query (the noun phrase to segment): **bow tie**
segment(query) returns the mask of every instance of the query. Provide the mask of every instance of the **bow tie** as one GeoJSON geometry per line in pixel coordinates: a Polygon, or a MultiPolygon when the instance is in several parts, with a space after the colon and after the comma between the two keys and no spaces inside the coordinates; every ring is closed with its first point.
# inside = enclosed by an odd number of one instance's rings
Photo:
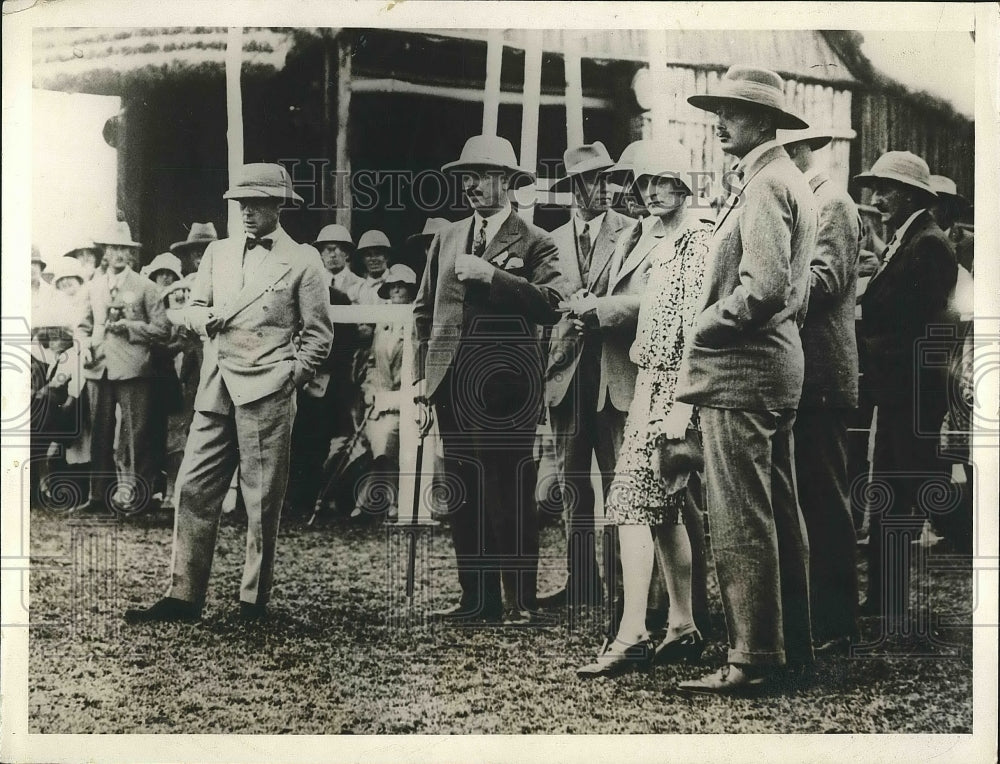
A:
{"type": "Polygon", "coordinates": [[[275,241],[269,239],[248,237],[247,240],[247,250],[252,249],[258,246],[262,247],[268,251],[271,251],[275,241]]]}

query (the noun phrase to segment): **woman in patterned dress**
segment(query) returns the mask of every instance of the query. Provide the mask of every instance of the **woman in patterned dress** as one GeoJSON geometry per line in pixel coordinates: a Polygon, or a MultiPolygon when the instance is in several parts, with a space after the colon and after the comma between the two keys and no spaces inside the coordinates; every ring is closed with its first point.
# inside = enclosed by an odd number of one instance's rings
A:
{"type": "Polygon", "coordinates": [[[635,224],[643,228],[641,235],[622,235],[619,247],[636,246],[645,236],[658,236],[639,312],[636,337],[629,354],[638,367],[636,386],[613,482],[606,501],[609,519],[618,526],[624,589],[624,612],[615,641],[604,643],[596,662],[577,670],[581,678],[612,675],[651,664],[697,658],[704,644],[692,617],[690,540],[681,518],[690,473],[660,474],[661,449],[666,441],[683,439],[692,417],[691,406],[673,401],[685,340],[691,330],[697,311],[711,230],[691,208],[690,173],[679,170],[684,166],[661,150],[634,160],[635,183],[651,215],[635,224]],[[654,546],[670,601],[667,635],[658,647],[653,645],[645,624],[648,593],[653,572],[654,546]]]}

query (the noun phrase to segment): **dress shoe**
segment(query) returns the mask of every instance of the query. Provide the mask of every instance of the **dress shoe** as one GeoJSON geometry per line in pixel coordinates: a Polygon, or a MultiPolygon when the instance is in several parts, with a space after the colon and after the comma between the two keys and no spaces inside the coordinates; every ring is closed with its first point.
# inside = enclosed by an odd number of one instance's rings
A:
{"type": "Polygon", "coordinates": [[[683,681],[678,684],[678,690],[698,694],[729,696],[742,696],[759,694],[765,690],[766,686],[765,677],[734,664],[726,664],[715,672],[696,679],[683,681]]]}
{"type": "Polygon", "coordinates": [[[652,670],[655,650],[653,644],[648,638],[626,646],[618,640],[612,641],[606,640],[595,662],[577,669],[578,678],[587,679],[607,676],[611,677],[620,675],[631,671],[652,670]]]}
{"type": "Polygon", "coordinates": [[[147,622],[193,622],[199,620],[201,616],[201,608],[194,604],[183,600],[168,597],[160,600],[150,607],[143,609],[127,609],[124,616],[126,622],[132,624],[147,622]]]}
{"type": "Polygon", "coordinates": [[[467,624],[479,622],[487,623],[501,621],[502,613],[497,610],[479,607],[471,607],[461,604],[445,609],[431,612],[428,616],[428,620],[433,623],[458,624],[467,624]]]}
{"type": "Polygon", "coordinates": [[[268,613],[266,605],[261,604],[257,604],[240,601],[239,608],[239,619],[244,622],[261,622],[267,619],[268,613]]]}
{"type": "Polygon", "coordinates": [[[818,657],[828,657],[849,655],[853,639],[848,636],[840,636],[822,642],[814,648],[814,654],[818,657]]]}
{"type": "Polygon", "coordinates": [[[654,662],[658,665],[684,663],[695,663],[699,660],[704,649],[705,643],[700,633],[696,630],[677,637],[665,639],[657,646],[655,651],[654,662]]]}
{"type": "Polygon", "coordinates": [[[537,597],[537,606],[541,609],[554,609],[563,607],[567,605],[568,599],[567,589],[562,587],[537,597]]]}
{"type": "Polygon", "coordinates": [[[534,622],[531,611],[526,610],[522,610],[515,608],[507,608],[504,613],[503,618],[503,626],[525,626],[532,625],[534,622]]]}

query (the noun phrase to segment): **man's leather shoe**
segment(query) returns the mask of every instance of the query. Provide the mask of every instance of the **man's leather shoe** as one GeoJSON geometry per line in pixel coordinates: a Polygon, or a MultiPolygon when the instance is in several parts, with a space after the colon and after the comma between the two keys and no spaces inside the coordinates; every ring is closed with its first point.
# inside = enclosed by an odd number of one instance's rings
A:
{"type": "Polygon", "coordinates": [[[260,622],[266,620],[267,616],[267,609],[266,605],[260,605],[241,601],[239,607],[239,620],[246,622],[260,622]]]}
{"type": "Polygon", "coordinates": [[[567,591],[565,587],[537,596],[537,606],[541,609],[554,609],[566,606],[568,599],[567,591]]]}
{"type": "Polygon", "coordinates": [[[686,662],[695,663],[699,660],[704,649],[705,643],[700,633],[696,630],[670,640],[666,639],[656,647],[654,661],[657,665],[673,664],[686,662]]]}
{"type": "Polygon", "coordinates": [[[821,643],[814,648],[814,654],[818,657],[844,656],[849,654],[853,640],[848,636],[840,636],[825,641],[821,643]]]}
{"type": "Polygon", "coordinates": [[[682,691],[700,694],[731,696],[743,696],[761,694],[766,688],[765,676],[744,669],[734,664],[726,664],[715,672],[693,680],[681,681],[677,687],[682,691]]]}
{"type": "Polygon", "coordinates": [[[470,607],[460,604],[453,607],[431,612],[428,616],[428,620],[433,623],[458,624],[466,624],[478,622],[496,622],[501,620],[502,614],[498,611],[491,609],[479,607],[470,607]]]}
{"type": "Polygon", "coordinates": [[[160,600],[150,607],[143,609],[127,609],[124,616],[126,622],[132,624],[147,622],[193,622],[199,620],[201,616],[201,608],[193,603],[178,599],[168,597],[160,600]]]}

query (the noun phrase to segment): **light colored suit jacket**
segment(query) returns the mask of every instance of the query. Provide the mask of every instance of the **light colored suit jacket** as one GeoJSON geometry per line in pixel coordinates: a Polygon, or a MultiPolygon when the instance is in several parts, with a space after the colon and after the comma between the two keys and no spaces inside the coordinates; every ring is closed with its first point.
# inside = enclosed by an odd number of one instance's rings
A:
{"type": "Polygon", "coordinates": [[[454,275],[457,255],[471,252],[472,216],[448,225],[436,235],[429,250],[428,261],[414,305],[414,327],[416,348],[414,380],[425,379],[428,397],[434,393],[452,364],[465,329],[477,314],[521,317],[525,322],[525,341],[532,334],[538,347],[540,367],[544,359],[536,325],[551,325],[556,319],[555,306],[562,297],[557,248],[545,231],[525,221],[513,210],[486,249],[483,258],[497,269],[489,287],[468,286],[454,275]]]}
{"type": "Polygon", "coordinates": [[[258,270],[243,274],[244,236],[215,241],[208,246],[192,286],[190,302],[184,313],[187,326],[202,335],[213,318],[221,319],[221,327],[214,337],[206,341],[199,388],[195,402],[195,410],[227,413],[232,403],[244,406],[287,387],[291,390],[312,378],[329,353],[333,332],[329,311],[329,278],[314,247],[294,242],[280,226],[270,237],[275,243],[258,270]]]}
{"type": "Polygon", "coordinates": [[[681,368],[677,399],[700,406],[757,411],[797,408],[802,390],[804,362],[798,324],[804,308],[809,282],[809,264],[815,243],[817,225],[815,203],[808,183],[781,146],[776,145],[763,152],[744,172],[742,190],[723,206],[713,234],[701,310],[681,368]]]}
{"type": "MultiPolygon", "coordinates": [[[[551,233],[559,252],[559,269],[563,279],[560,291],[569,296],[583,288],[595,295],[603,297],[608,293],[608,286],[611,276],[612,260],[618,240],[634,221],[610,209],[606,213],[593,248],[587,282],[585,284],[580,272],[574,224],[572,219],[551,233]]],[[[549,406],[557,406],[564,398],[567,390],[577,370],[585,339],[573,327],[569,317],[564,317],[552,329],[546,373],[545,403],[549,406]]],[[[587,337],[588,342],[602,343],[601,336],[587,337]]]]}
{"type": "Polygon", "coordinates": [[[78,328],[78,333],[89,337],[93,352],[94,364],[87,362],[83,375],[90,379],[100,379],[107,375],[108,380],[115,380],[151,377],[153,373],[150,357],[150,345],[166,342],[170,335],[171,328],[160,295],[160,288],[146,277],[127,269],[121,275],[117,294],[113,300],[107,274],[96,275],[87,285],[87,308],[78,328]],[[106,331],[109,311],[113,305],[122,308],[123,324],[127,329],[127,334],[110,333],[106,331]]]}
{"type": "Polygon", "coordinates": [[[805,366],[801,406],[855,408],[858,402],[858,355],[855,324],[856,285],[860,247],[860,220],[857,207],[845,189],[834,184],[826,173],[819,173],[810,179],[809,184],[815,196],[819,214],[816,245],[811,257],[808,308],[801,332],[805,366]]]}

